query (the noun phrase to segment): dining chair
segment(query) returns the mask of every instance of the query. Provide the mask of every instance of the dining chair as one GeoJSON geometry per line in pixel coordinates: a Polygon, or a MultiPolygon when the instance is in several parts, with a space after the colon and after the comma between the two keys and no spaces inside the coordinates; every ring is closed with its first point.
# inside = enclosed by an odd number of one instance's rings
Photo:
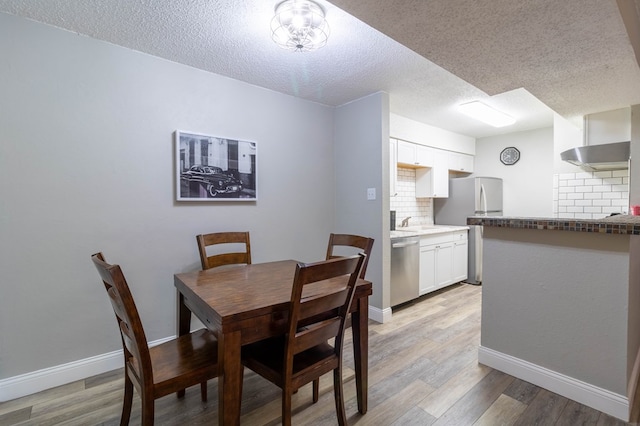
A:
{"type": "Polygon", "coordinates": [[[251,264],[251,252],[249,232],[219,232],[217,233],[201,234],[196,236],[198,246],[203,270],[230,264],[251,264]],[[207,252],[207,248],[213,246],[222,245],[224,244],[244,244],[245,248],[245,252],[226,252],[222,253],[218,252],[209,256],[207,252]]]}
{"type": "Polygon", "coordinates": [[[362,269],[360,273],[360,278],[364,279],[366,272],[366,270],[374,242],[375,239],[356,235],[346,234],[337,234],[331,233],[329,239],[326,257],[327,261],[329,259],[341,257],[335,253],[334,249],[337,247],[351,247],[362,250],[366,256],[362,269]]]}
{"type": "MultiPolygon", "coordinates": [[[[291,425],[291,396],[302,386],[310,382],[316,383],[321,376],[333,370],[334,381],[334,396],[339,425],[346,425],[342,377],[342,354],[346,316],[352,302],[358,276],[366,257],[363,253],[358,255],[308,264],[298,263],[293,282],[288,319],[288,330],[285,336],[270,338],[247,345],[242,348],[242,359],[245,366],[281,388],[282,392],[282,425],[287,426],[291,425]]],[[[318,388],[313,386],[313,401],[318,402],[318,388]]]]}
{"type": "Polygon", "coordinates": [[[133,387],[135,387],[142,400],[142,425],[153,425],[155,400],[162,397],[200,383],[202,401],[207,401],[207,386],[206,381],[218,376],[217,351],[217,341],[212,333],[206,329],[201,329],[149,348],[145,334],[134,300],[120,266],[115,264],[108,264],[101,253],[95,253],[91,258],[101,277],[115,313],[120,332],[123,347],[125,372],[125,388],[120,425],[128,425],[132,408],[133,387]]]}

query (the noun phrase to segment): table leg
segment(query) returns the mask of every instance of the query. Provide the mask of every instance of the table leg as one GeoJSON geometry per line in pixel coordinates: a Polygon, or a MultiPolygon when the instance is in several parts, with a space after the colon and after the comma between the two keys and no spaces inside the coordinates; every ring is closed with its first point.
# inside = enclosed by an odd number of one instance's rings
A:
{"type": "Polygon", "coordinates": [[[220,332],[218,336],[218,354],[219,372],[218,385],[219,407],[219,423],[221,426],[240,425],[240,414],[242,391],[243,369],[241,358],[241,332],[236,331],[229,333],[224,333],[220,332]]]}
{"type": "Polygon", "coordinates": [[[352,324],[353,342],[355,366],[355,373],[357,393],[358,409],[361,414],[365,414],[367,411],[368,385],[368,297],[362,297],[357,300],[357,310],[352,312],[352,324]]]}
{"type": "MultiPolygon", "coordinates": [[[[190,333],[191,316],[191,312],[184,303],[184,296],[178,290],[177,295],[177,310],[176,308],[177,316],[177,335],[180,336],[190,333]]],[[[177,392],[177,395],[179,398],[185,396],[185,391],[184,389],[177,392]]]]}
{"type": "Polygon", "coordinates": [[[184,303],[184,296],[178,290],[177,295],[177,335],[180,336],[190,333],[191,317],[191,312],[184,303]]]}

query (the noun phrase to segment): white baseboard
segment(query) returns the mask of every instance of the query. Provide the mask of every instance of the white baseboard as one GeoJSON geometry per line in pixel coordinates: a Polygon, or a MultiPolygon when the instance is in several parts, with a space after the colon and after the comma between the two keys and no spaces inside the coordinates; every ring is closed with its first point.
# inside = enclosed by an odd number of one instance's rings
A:
{"type": "MultiPolygon", "coordinates": [[[[121,350],[83,359],[52,367],[0,380],[0,402],[4,402],[76,381],[123,367],[123,354],[121,350]]],[[[150,342],[148,346],[155,346],[176,337],[171,336],[166,338],[150,342]]]]}
{"type": "Polygon", "coordinates": [[[370,319],[379,323],[383,323],[387,322],[391,320],[392,312],[391,308],[382,309],[369,305],[369,312],[368,314],[370,319]]]}
{"type": "MultiPolygon", "coordinates": [[[[123,358],[122,349],[112,352],[83,359],[0,380],[0,402],[4,402],[76,381],[123,367],[123,358]]],[[[369,318],[380,323],[390,320],[391,316],[391,309],[382,310],[369,305],[369,318]]],[[[171,336],[150,342],[148,346],[152,347],[175,338],[175,336],[171,336]]],[[[192,320],[192,330],[199,329],[199,322],[192,320]]]]}
{"type": "Polygon", "coordinates": [[[478,354],[478,362],[528,382],[615,417],[624,421],[628,421],[629,415],[629,402],[627,397],[592,385],[528,362],[485,347],[480,346],[478,354]]]}

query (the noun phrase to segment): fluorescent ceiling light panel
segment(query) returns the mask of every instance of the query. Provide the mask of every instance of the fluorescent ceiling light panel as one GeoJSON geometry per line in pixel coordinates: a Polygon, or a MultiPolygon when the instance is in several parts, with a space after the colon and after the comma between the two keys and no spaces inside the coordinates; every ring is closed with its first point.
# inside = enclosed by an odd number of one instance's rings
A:
{"type": "Polygon", "coordinates": [[[496,127],[503,127],[511,125],[517,121],[514,118],[491,107],[479,101],[474,101],[468,103],[459,105],[460,111],[470,117],[496,127]]]}

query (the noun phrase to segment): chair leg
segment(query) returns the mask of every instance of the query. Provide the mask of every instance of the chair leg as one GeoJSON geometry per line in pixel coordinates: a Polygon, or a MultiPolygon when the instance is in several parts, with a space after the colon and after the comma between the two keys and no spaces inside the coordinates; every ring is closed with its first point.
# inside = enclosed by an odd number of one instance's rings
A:
{"type": "Polygon", "coordinates": [[[208,398],[207,393],[207,382],[205,381],[203,382],[201,382],[201,400],[204,402],[206,402],[208,398]]]}
{"type": "Polygon", "coordinates": [[[313,403],[317,403],[319,398],[319,378],[313,381],[313,403]]]}
{"type": "Polygon", "coordinates": [[[291,405],[292,393],[290,388],[282,390],[282,426],[291,426],[291,420],[292,406],[291,405]]]}
{"type": "Polygon", "coordinates": [[[154,422],[154,407],[155,401],[151,395],[142,395],[142,401],[141,424],[143,426],[153,426],[154,422]]]}
{"type": "Polygon", "coordinates": [[[125,383],[123,403],[120,425],[123,426],[127,426],[129,423],[132,405],[133,393],[133,384],[125,371],[125,383]]]}
{"type": "Polygon", "coordinates": [[[342,376],[342,372],[341,368],[336,368],[334,371],[334,392],[336,409],[338,420],[339,426],[346,426],[347,422],[344,403],[343,387],[342,376]]]}

